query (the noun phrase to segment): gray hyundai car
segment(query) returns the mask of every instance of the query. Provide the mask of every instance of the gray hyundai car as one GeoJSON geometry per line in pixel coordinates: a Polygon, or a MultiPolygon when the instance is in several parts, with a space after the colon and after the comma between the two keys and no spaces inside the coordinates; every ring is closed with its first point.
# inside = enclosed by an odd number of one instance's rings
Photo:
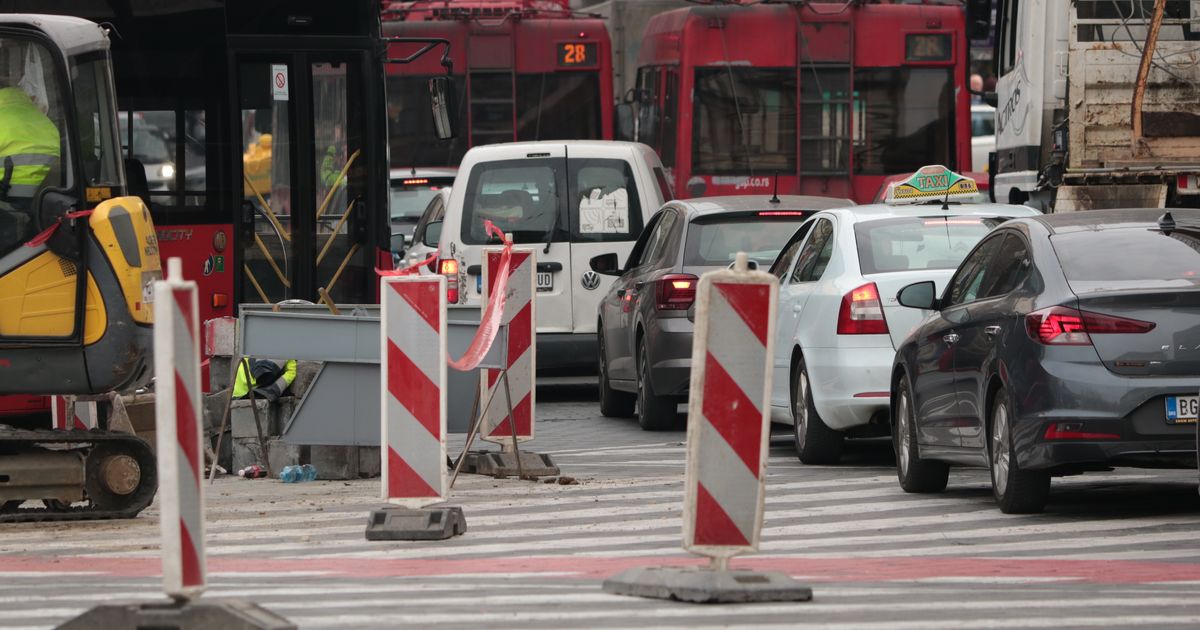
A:
{"type": "Polygon", "coordinates": [[[636,416],[642,429],[659,430],[678,427],[677,404],[686,401],[689,386],[693,324],[689,315],[695,299],[699,276],[707,271],[728,267],[738,250],[747,252],[752,263],[767,269],[803,220],[818,210],[855,205],[851,200],[812,196],[768,195],[701,198],[671,201],[653,216],[632,249],[625,268],[618,270],[616,253],[591,258],[591,270],[601,274],[619,276],[599,306],[598,321],[600,412],[609,417],[636,416]]]}
{"type": "Polygon", "coordinates": [[[891,387],[893,435],[900,484],[907,492],[939,492],[947,485],[948,465],[990,467],[994,498],[1005,513],[1029,513],[1044,510],[1052,476],[1110,469],[1114,467],[1187,468],[1196,467],[1196,428],[1200,395],[1200,210],[1157,210],[1082,211],[1009,220],[983,239],[964,260],[940,297],[930,281],[908,285],[896,297],[901,305],[934,311],[898,347],[891,387]]]}

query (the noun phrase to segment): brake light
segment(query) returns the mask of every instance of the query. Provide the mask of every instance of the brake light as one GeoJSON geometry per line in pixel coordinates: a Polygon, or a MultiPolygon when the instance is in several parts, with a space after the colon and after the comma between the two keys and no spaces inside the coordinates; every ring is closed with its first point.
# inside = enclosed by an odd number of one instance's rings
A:
{"type": "Polygon", "coordinates": [[[447,282],[447,303],[456,305],[459,301],[459,280],[458,276],[459,268],[459,264],[456,259],[450,258],[448,259],[443,259],[439,261],[439,270],[442,275],[446,276],[447,282]]]}
{"type": "Polygon", "coordinates": [[[1091,334],[1140,334],[1149,332],[1155,328],[1155,323],[1084,311],[1062,306],[1055,306],[1030,313],[1026,317],[1026,329],[1031,338],[1045,345],[1092,345],[1091,334]]]}
{"type": "Polygon", "coordinates": [[[696,276],[689,274],[668,274],[658,279],[656,290],[657,294],[656,305],[658,310],[686,310],[691,307],[695,299],[698,280],[696,276]]]}
{"type": "Polygon", "coordinates": [[[404,179],[402,183],[405,185],[417,185],[428,184],[429,180],[425,178],[417,178],[413,179],[404,179]]]}
{"type": "Polygon", "coordinates": [[[788,216],[805,216],[807,212],[801,211],[760,211],[756,215],[765,217],[788,216]]]}
{"type": "Polygon", "coordinates": [[[872,282],[856,288],[844,295],[839,314],[837,330],[837,334],[888,334],[888,330],[876,284],[872,282]]]}

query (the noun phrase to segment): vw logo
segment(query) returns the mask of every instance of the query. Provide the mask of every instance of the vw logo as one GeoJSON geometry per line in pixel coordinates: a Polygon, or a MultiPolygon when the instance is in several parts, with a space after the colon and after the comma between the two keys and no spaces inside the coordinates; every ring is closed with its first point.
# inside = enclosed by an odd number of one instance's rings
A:
{"type": "Polygon", "coordinates": [[[596,272],[589,270],[582,275],[581,279],[581,283],[584,288],[588,290],[595,290],[600,284],[600,276],[596,272]]]}

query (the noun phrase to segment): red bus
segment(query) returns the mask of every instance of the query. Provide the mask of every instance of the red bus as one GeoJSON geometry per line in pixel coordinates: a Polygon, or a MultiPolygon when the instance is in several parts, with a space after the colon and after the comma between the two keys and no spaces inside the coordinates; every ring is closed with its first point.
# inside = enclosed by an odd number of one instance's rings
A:
{"type": "MultiPolygon", "coordinates": [[[[458,138],[439,141],[424,116],[412,116],[408,112],[428,110],[427,79],[445,73],[435,54],[406,65],[389,65],[387,83],[391,164],[396,168],[457,166],[470,146],[528,140],[583,139],[613,139],[613,77],[610,39],[603,20],[573,13],[565,0],[425,0],[402,2],[383,0],[382,9],[384,37],[435,37],[448,39],[454,54],[458,138]]],[[[416,49],[410,44],[391,44],[389,57],[402,57],[416,49]]]]}
{"type": "Polygon", "coordinates": [[[777,173],[779,194],[826,195],[870,202],[887,175],[914,171],[926,164],[942,164],[954,170],[971,170],[971,144],[968,84],[968,48],[962,4],[866,2],[694,6],[661,13],[647,24],[639,54],[637,87],[633,96],[637,122],[636,138],[658,150],[679,196],[771,193],[777,173]]]}

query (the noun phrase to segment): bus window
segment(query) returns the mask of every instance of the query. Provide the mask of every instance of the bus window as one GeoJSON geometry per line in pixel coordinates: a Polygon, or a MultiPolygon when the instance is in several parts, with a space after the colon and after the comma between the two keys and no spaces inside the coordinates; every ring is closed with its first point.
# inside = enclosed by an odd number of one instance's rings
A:
{"type": "Polygon", "coordinates": [[[953,84],[951,70],[946,68],[861,68],[855,72],[855,89],[857,93],[854,130],[855,156],[855,172],[859,174],[890,174],[916,171],[924,164],[942,164],[952,169],[957,168],[953,148],[953,84]]]}
{"type": "Polygon", "coordinates": [[[512,142],[514,135],[514,105],[512,75],[507,72],[471,72],[470,77],[469,93],[470,105],[470,133],[472,146],[502,142],[512,142]]]}
{"type": "Polygon", "coordinates": [[[801,171],[806,174],[846,173],[848,169],[850,123],[849,74],[848,69],[807,66],[801,70],[801,105],[800,109],[801,143],[801,171]]]}
{"type": "Polygon", "coordinates": [[[796,166],[796,76],[793,68],[700,67],[695,70],[692,170],[697,173],[740,173],[781,171],[792,172],[796,166]]]}
{"type": "Polygon", "coordinates": [[[452,125],[461,132],[451,139],[438,139],[428,112],[432,110],[429,98],[429,76],[390,76],[387,81],[388,119],[391,164],[397,168],[411,167],[457,165],[467,150],[465,80],[460,74],[454,82],[458,114],[452,125]]]}
{"type": "Polygon", "coordinates": [[[601,137],[600,120],[599,75],[594,72],[524,74],[517,76],[517,93],[518,111],[516,140],[521,141],[572,139],[596,139],[601,137]]]}
{"type": "Polygon", "coordinates": [[[636,140],[653,148],[657,151],[662,152],[658,142],[659,136],[659,67],[645,67],[639,69],[635,94],[637,121],[637,127],[636,140]]]}

